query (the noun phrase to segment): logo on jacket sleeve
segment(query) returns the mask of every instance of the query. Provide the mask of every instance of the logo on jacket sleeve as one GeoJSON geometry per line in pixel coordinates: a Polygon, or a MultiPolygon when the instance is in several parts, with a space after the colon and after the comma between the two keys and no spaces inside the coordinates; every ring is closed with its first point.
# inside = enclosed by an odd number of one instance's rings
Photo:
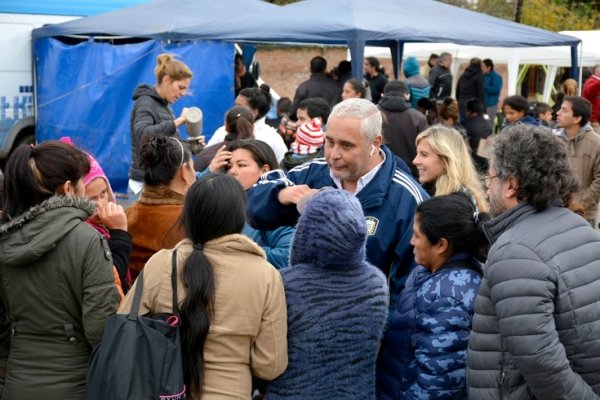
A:
{"type": "Polygon", "coordinates": [[[377,218],[369,216],[366,217],[367,233],[370,237],[371,236],[375,235],[379,222],[377,218]]]}

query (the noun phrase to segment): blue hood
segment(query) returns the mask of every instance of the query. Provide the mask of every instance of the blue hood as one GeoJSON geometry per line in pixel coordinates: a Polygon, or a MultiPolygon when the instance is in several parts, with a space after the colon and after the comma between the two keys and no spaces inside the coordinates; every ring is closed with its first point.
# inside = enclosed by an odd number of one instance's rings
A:
{"type": "Polygon", "coordinates": [[[404,63],[403,68],[404,73],[407,78],[412,77],[410,76],[418,75],[420,70],[420,65],[418,61],[415,57],[408,57],[404,63]]]}

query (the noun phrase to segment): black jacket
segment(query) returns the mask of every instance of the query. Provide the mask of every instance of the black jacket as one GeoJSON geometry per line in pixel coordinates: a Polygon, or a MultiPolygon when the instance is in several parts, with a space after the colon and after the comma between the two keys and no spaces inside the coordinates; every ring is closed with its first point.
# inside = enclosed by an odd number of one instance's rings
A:
{"type": "Polygon", "coordinates": [[[430,71],[429,80],[431,86],[430,97],[431,99],[442,100],[446,98],[451,96],[452,91],[452,87],[453,77],[450,70],[440,65],[437,65],[430,71]]]}
{"type": "Polygon", "coordinates": [[[162,135],[175,137],[179,139],[180,137],[174,122],[175,117],[167,101],[158,94],[155,87],[145,84],[141,84],[135,90],[132,98],[135,103],[132,111],[130,123],[131,145],[131,164],[129,174],[129,178],[137,181],[143,181],[144,174],[144,170],[138,159],[141,138],[146,135],[162,135]]]}
{"type": "Polygon", "coordinates": [[[487,159],[477,156],[477,151],[481,139],[486,138],[493,133],[493,127],[489,120],[485,119],[481,114],[473,117],[468,117],[465,121],[464,126],[467,132],[468,139],[475,165],[478,171],[483,172],[487,171],[488,164],[487,159]]]}
{"type": "Polygon", "coordinates": [[[458,80],[456,92],[456,96],[459,103],[459,111],[461,116],[466,115],[466,101],[475,98],[479,100],[482,105],[485,105],[484,84],[484,77],[480,66],[475,64],[470,64],[458,80]]]}
{"type": "Polygon", "coordinates": [[[412,161],[416,155],[416,147],[415,140],[418,134],[428,127],[426,117],[418,111],[410,107],[410,104],[405,101],[403,97],[392,95],[385,95],[379,102],[378,106],[384,117],[382,128],[382,133],[384,142],[396,156],[402,158],[410,168],[412,175],[418,179],[418,172],[412,161]]]}
{"type": "Polygon", "coordinates": [[[298,106],[301,101],[310,98],[319,97],[324,98],[332,107],[340,100],[341,90],[337,83],[323,73],[316,73],[311,75],[309,79],[301,83],[296,90],[294,98],[293,107],[294,112],[296,111],[298,106]]]}

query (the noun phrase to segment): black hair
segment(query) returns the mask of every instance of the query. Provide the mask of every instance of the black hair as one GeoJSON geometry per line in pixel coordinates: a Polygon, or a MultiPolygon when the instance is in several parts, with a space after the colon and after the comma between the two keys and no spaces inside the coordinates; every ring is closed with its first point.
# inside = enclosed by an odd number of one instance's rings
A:
{"type": "Polygon", "coordinates": [[[592,107],[590,102],[586,99],[580,96],[566,96],[563,100],[563,105],[566,100],[571,103],[572,112],[574,117],[581,117],[581,121],[579,122],[579,126],[583,127],[589,122],[592,112],[592,107]]]}
{"type": "Polygon", "coordinates": [[[471,253],[477,259],[482,262],[486,260],[489,244],[481,226],[490,219],[490,214],[485,212],[478,212],[472,200],[465,193],[457,192],[446,195],[436,196],[424,201],[417,206],[415,220],[424,235],[431,244],[437,244],[441,238],[447,239],[450,252],[450,256],[463,251],[471,253]]]}
{"type": "Polygon", "coordinates": [[[209,241],[224,236],[241,232],[245,223],[246,195],[241,185],[235,178],[220,173],[207,175],[193,184],[187,192],[182,213],[182,219],[186,237],[193,242],[193,249],[186,261],[182,275],[183,284],[187,291],[187,295],[180,309],[182,323],[181,328],[182,350],[185,381],[191,393],[201,393],[204,381],[204,344],[209,331],[212,316],[215,291],[215,279],[213,269],[202,248],[209,241]]]}
{"type": "Polygon", "coordinates": [[[552,111],[552,109],[548,104],[543,102],[540,102],[535,104],[534,109],[535,117],[538,118],[540,114],[544,114],[548,112],[548,111],[552,111]]]}
{"type": "Polygon", "coordinates": [[[410,91],[406,83],[402,81],[396,80],[391,80],[393,81],[388,81],[385,85],[383,91],[384,95],[397,94],[402,96],[408,94],[410,94],[410,91]]]}
{"type": "Polygon", "coordinates": [[[436,102],[428,98],[424,97],[417,101],[417,109],[427,117],[428,125],[432,125],[438,122],[438,108],[436,102]]]}
{"type": "Polygon", "coordinates": [[[375,71],[377,71],[383,75],[385,75],[385,70],[378,59],[376,57],[370,56],[368,57],[366,57],[367,62],[377,70],[375,71]]]}
{"type": "Polygon", "coordinates": [[[366,88],[362,80],[357,78],[349,78],[345,83],[349,84],[355,92],[359,93],[360,94],[360,98],[365,98],[366,94],[366,88]]]}
{"type": "Polygon", "coordinates": [[[256,162],[259,167],[266,165],[270,166],[270,170],[275,170],[280,168],[273,150],[268,144],[258,140],[238,140],[231,143],[227,146],[227,151],[232,152],[239,149],[244,149],[250,152],[254,161],[256,162]]]}
{"type": "Polygon", "coordinates": [[[141,163],[144,168],[144,183],[151,186],[168,185],[176,175],[181,166],[191,159],[191,153],[185,144],[173,137],[153,135],[143,136],[141,141],[139,158],[141,163]]]}
{"type": "Polygon", "coordinates": [[[433,67],[437,62],[440,56],[439,55],[435,53],[431,53],[429,57],[427,62],[430,67],[433,67]],[[433,64],[431,63],[434,62],[433,64]]]}
{"type": "Polygon", "coordinates": [[[30,208],[57,194],[61,194],[61,186],[69,180],[74,186],[78,181],[86,176],[90,169],[90,163],[86,154],[72,145],[59,141],[52,140],[42,143],[36,146],[24,144],[16,148],[7,162],[4,174],[4,193],[5,199],[2,220],[6,221],[17,217],[30,208]]]}
{"type": "Polygon", "coordinates": [[[337,68],[338,68],[338,72],[340,76],[343,76],[351,72],[352,69],[351,62],[346,60],[341,60],[343,61],[340,61],[337,68]]]}
{"type": "Polygon", "coordinates": [[[238,95],[245,97],[248,101],[250,107],[258,112],[256,119],[257,120],[263,117],[267,114],[270,109],[272,98],[270,92],[270,87],[266,84],[261,84],[259,88],[254,87],[241,89],[238,95]]]}
{"type": "Polygon", "coordinates": [[[505,98],[503,104],[503,108],[507,105],[516,111],[520,111],[524,112],[524,116],[528,114],[530,107],[529,103],[525,97],[518,95],[513,95],[505,98]]]}
{"type": "Polygon", "coordinates": [[[321,118],[324,124],[326,124],[328,119],[331,112],[331,107],[329,103],[324,98],[320,97],[314,97],[312,98],[308,98],[300,102],[297,108],[306,110],[308,116],[312,119],[317,118],[321,118]]]}
{"type": "Polygon", "coordinates": [[[488,58],[485,59],[481,62],[487,66],[485,67],[491,68],[489,69],[494,70],[494,64],[492,60],[488,58]]]}
{"type": "Polygon", "coordinates": [[[226,112],[225,125],[227,131],[227,135],[225,139],[227,142],[238,139],[248,139],[253,137],[254,121],[254,116],[248,107],[242,106],[234,106],[226,112]]]}
{"type": "Polygon", "coordinates": [[[324,58],[320,56],[316,56],[311,59],[310,64],[310,69],[311,73],[324,73],[327,67],[327,62],[324,58]]]}
{"type": "Polygon", "coordinates": [[[288,97],[281,97],[277,102],[277,111],[281,113],[285,113],[287,114],[290,112],[292,104],[292,100],[288,97]]]}
{"type": "Polygon", "coordinates": [[[478,115],[482,115],[483,113],[483,105],[478,98],[471,98],[466,101],[466,111],[469,113],[475,113],[478,115]]]}

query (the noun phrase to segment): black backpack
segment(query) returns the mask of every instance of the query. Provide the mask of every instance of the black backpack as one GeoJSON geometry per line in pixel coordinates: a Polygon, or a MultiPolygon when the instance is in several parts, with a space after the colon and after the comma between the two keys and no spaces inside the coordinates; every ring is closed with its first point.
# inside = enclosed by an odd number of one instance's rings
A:
{"type": "Polygon", "coordinates": [[[172,266],[173,314],[165,313],[153,315],[138,316],[143,284],[143,269],[137,279],[133,303],[129,314],[114,314],[108,318],[101,343],[93,350],[88,367],[86,379],[86,400],[158,399],[179,400],[187,399],[182,362],[181,343],[179,331],[180,321],[177,303],[177,285],[176,250],[173,250],[172,266]]]}

